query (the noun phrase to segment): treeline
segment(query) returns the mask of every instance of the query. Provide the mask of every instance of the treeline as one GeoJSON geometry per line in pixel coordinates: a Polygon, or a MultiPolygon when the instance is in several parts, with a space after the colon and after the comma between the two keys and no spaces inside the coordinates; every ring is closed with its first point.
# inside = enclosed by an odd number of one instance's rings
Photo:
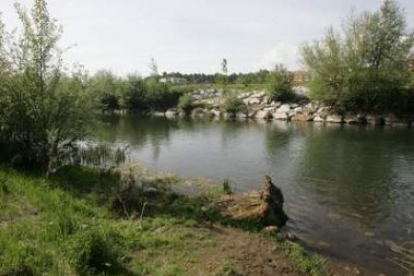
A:
{"type": "Polygon", "coordinates": [[[117,76],[109,71],[100,71],[87,79],[85,93],[92,98],[96,109],[107,112],[113,112],[117,110],[126,110],[130,112],[141,112],[164,111],[170,108],[177,106],[179,98],[183,93],[179,91],[171,89],[168,84],[164,84],[159,82],[157,77],[142,78],[137,75],[130,75],[124,78],[117,76]]]}
{"type": "MultiPolygon", "coordinates": [[[[225,76],[227,84],[242,84],[246,85],[253,84],[263,84],[267,83],[268,77],[271,71],[267,70],[261,70],[257,72],[245,73],[233,73],[225,76]]],[[[172,78],[170,77],[179,78],[184,78],[188,83],[195,84],[209,84],[216,83],[218,79],[222,78],[223,74],[218,73],[214,74],[210,74],[198,73],[187,74],[176,72],[169,73],[165,72],[162,75],[163,78],[172,78]]]]}

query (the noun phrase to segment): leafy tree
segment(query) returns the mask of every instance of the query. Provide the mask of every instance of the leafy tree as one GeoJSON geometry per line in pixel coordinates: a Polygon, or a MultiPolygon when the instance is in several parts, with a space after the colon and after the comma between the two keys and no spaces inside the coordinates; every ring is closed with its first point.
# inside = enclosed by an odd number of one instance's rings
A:
{"type": "Polygon", "coordinates": [[[67,74],[62,70],[63,66],[62,56],[57,44],[62,32],[56,21],[50,17],[45,0],[35,0],[31,13],[29,13],[16,3],[16,9],[23,27],[22,34],[18,37],[12,34],[5,34],[3,26],[0,31],[2,40],[0,58],[2,66],[0,90],[0,146],[3,152],[2,157],[16,163],[36,165],[50,172],[76,152],[76,142],[85,136],[85,123],[90,117],[88,99],[85,95],[83,74],[76,72],[67,74]],[[7,40],[3,39],[7,35],[7,40]]]}
{"type": "Polygon", "coordinates": [[[88,89],[88,93],[96,100],[97,107],[104,111],[108,111],[113,112],[121,107],[120,99],[120,95],[124,92],[121,90],[125,87],[122,86],[122,81],[113,74],[111,71],[101,70],[96,73],[89,81],[88,89]]]}
{"type": "Polygon", "coordinates": [[[188,94],[182,95],[179,99],[177,107],[185,112],[185,114],[189,114],[193,108],[194,106],[194,100],[192,96],[188,94]]]}
{"type": "Polygon", "coordinates": [[[401,110],[402,106],[406,105],[407,89],[409,85],[409,74],[406,69],[406,59],[414,42],[414,33],[408,31],[404,14],[396,2],[392,0],[385,0],[379,11],[372,13],[367,12],[360,15],[352,14],[340,32],[330,29],[323,40],[312,44],[307,44],[301,48],[303,60],[310,70],[313,78],[311,85],[311,96],[316,99],[321,100],[332,105],[340,110],[362,110],[379,112],[401,110]]]}
{"type": "Polygon", "coordinates": [[[152,57],[149,64],[149,68],[151,72],[151,76],[155,77],[159,75],[158,72],[158,66],[155,59],[152,57]]]}
{"type": "Polygon", "coordinates": [[[134,75],[130,75],[127,80],[123,96],[124,98],[125,107],[130,111],[142,111],[148,109],[147,105],[146,92],[146,85],[144,81],[138,76],[134,75]]]}
{"type": "Polygon", "coordinates": [[[287,71],[283,65],[276,65],[274,71],[268,74],[268,79],[269,87],[268,92],[271,99],[277,101],[286,102],[291,101],[295,99],[295,95],[292,89],[293,77],[291,73],[287,71]]]}

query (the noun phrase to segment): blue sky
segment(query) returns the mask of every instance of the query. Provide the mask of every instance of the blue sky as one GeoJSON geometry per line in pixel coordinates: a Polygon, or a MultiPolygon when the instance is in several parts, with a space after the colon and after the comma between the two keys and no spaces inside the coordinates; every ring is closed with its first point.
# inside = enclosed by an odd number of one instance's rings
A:
{"type": "MultiPolygon", "coordinates": [[[[152,56],[156,59],[160,72],[167,71],[196,72],[213,73],[219,71],[222,58],[227,58],[228,62],[229,72],[242,72],[253,71],[263,68],[270,68],[273,64],[282,62],[292,70],[301,68],[300,59],[297,53],[298,46],[305,42],[321,38],[329,25],[339,26],[353,8],[357,11],[376,10],[381,4],[380,0],[235,0],[63,0],[48,0],[50,13],[64,26],[64,35],[61,42],[62,46],[74,46],[66,54],[66,61],[73,63],[81,63],[91,72],[101,69],[110,69],[119,74],[135,72],[145,75],[149,72],[148,65],[152,56]]],[[[10,28],[17,26],[17,18],[15,14],[12,0],[0,0],[0,9],[4,23],[10,28]]],[[[409,25],[414,28],[414,0],[399,0],[400,4],[405,8],[409,25]]],[[[30,6],[31,0],[21,0],[24,6],[30,6]]]]}

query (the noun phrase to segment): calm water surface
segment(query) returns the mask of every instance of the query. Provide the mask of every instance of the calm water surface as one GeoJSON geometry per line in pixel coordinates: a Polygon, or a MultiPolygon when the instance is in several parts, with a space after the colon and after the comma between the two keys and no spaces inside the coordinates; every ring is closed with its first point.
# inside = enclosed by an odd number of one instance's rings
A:
{"type": "Polygon", "coordinates": [[[269,174],[285,194],[286,211],[290,218],[287,228],[309,244],[312,248],[338,258],[366,266],[388,275],[404,275],[404,271],[394,264],[393,260],[407,257],[392,252],[389,245],[414,242],[414,129],[376,128],[361,126],[346,126],[311,123],[298,124],[283,122],[209,122],[125,117],[109,119],[94,127],[94,133],[98,139],[113,143],[129,143],[132,147],[132,158],[152,169],[171,171],[184,176],[204,176],[217,180],[230,179],[237,190],[241,192],[258,189],[262,186],[264,175],[269,174]]]}

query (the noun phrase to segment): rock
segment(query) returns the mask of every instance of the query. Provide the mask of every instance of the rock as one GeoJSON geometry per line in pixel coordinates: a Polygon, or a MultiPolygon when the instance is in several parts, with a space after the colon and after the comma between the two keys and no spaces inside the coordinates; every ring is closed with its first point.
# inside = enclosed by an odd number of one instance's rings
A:
{"type": "Polygon", "coordinates": [[[306,104],[304,108],[310,112],[314,113],[315,112],[316,112],[318,108],[317,107],[314,103],[310,103],[306,104]]]}
{"type": "Polygon", "coordinates": [[[247,100],[247,104],[249,105],[260,104],[261,102],[262,101],[258,98],[248,98],[247,100]]]}
{"type": "Polygon", "coordinates": [[[204,117],[205,113],[205,110],[202,108],[196,108],[192,110],[191,115],[192,118],[200,118],[204,117]]]}
{"type": "Polygon", "coordinates": [[[391,113],[384,117],[384,124],[387,125],[397,127],[408,127],[410,126],[410,122],[403,120],[399,118],[394,114],[391,113]]]}
{"type": "Polygon", "coordinates": [[[273,101],[269,104],[273,107],[279,108],[282,104],[281,102],[277,102],[273,101]]]}
{"type": "Polygon", "coordinates": [[[172,109],[168,109],[165,113],[165,116],[168,118],[176,118],[178,115],[178,110],[174,108],[170,108],[172,109]]]}
{"type": "Polygon", "coordinates": [[[314,119],[313,115],[311,115],[308,113],[304,113],[302,114],[298,114],[294,115],[291,119],[293,121],[313,121],[314,119]]]}
{"type": "Polygon", "coordinates": [[[272,114],[268,111],[262,110],[258,111],[257,112],[254,117],[254,118],[259,119],[270,119],[272,118],[272,114]]]}
{"type": "Polygon", "coordinates": [[[235,114],[231,112],[227,112],[223,113],[223,118],[226,120],[234,119],[235,118],[235,114]]]}
{"type": "Polygon", "coordinates": [[[313,121],[316,122],[325,122],[325,119],[323,118],[319,115],[318,115],[314,117],[313,121]]]}
{"type": "Polygon", "coordinates": [[[353,113],[346,113],[343,119],[345,123],[351,124],[355,124],[359,123],[359,119],[357,114],[353,113]]]}
{"type": "Polygon", "coordinates": [[[153,116],[158,117],[165,117],[165,113],[164,112],[160,112],[157,111],[153,112],[153,116]]]}
{"type": "Polygon", "coordinates": [[[366,119],[368,124],[376,125],[380,125],[383,124],[383,120],[384,121],[382,117],[378,115],[372,114],[368,115],[367,114],[366,119]]]}
{"type": "Polygon", "coordinates": [[[295,115],[298,114],[304,113],[302,112],[304,111],[303,107],[297,107],[293,109],[295,110],[294,111],[295,115]]]}
{"type": "Polygon", "coordinates": [[[343,117],[341,115],[337,114],[329,114],[326,118],[326,122],[333,123],[342,123],[343,121],[343,117]]]}
{"type": "Polygon", "coordinates": [[[289,116],[287,112],[277,110],[276,112],[272,114],[273,118],[273,119],[278,120],[288,120],[289,118],[289,116]]]}
{"type": "Polygon", "coordinates": [[[291,109],[290,105],[286,104],[281,105],[278,109],[277,112],[289,112],[291,109]]]}
{"type": "Polygon", "coordinates": [[[237,112],[235,116],[237,119],[244,119],[248,118],[248,113],[246,112],[237,112]]]}
{"type": "Polygon", "coordinates": [[[220,116],[221,118],[222,112],[218,109],[212,109],[211,111],[212,115],[219,118],[220,116]]]}
{"type": "Polygon", "coordinates": [[[217,205],[223,216],[224,216],[231,220],[238,221],[244,221],[248,222],[257,221],[261,227],[272,226],[282,227],[285,224],[288,218],[283,210],[284,198],[280,189],[273,184],[270,177],[266,175],[266,180],[262,191],[258,192],[254,192],[232,195],[227,195],[217,201],[217,205]]]}

